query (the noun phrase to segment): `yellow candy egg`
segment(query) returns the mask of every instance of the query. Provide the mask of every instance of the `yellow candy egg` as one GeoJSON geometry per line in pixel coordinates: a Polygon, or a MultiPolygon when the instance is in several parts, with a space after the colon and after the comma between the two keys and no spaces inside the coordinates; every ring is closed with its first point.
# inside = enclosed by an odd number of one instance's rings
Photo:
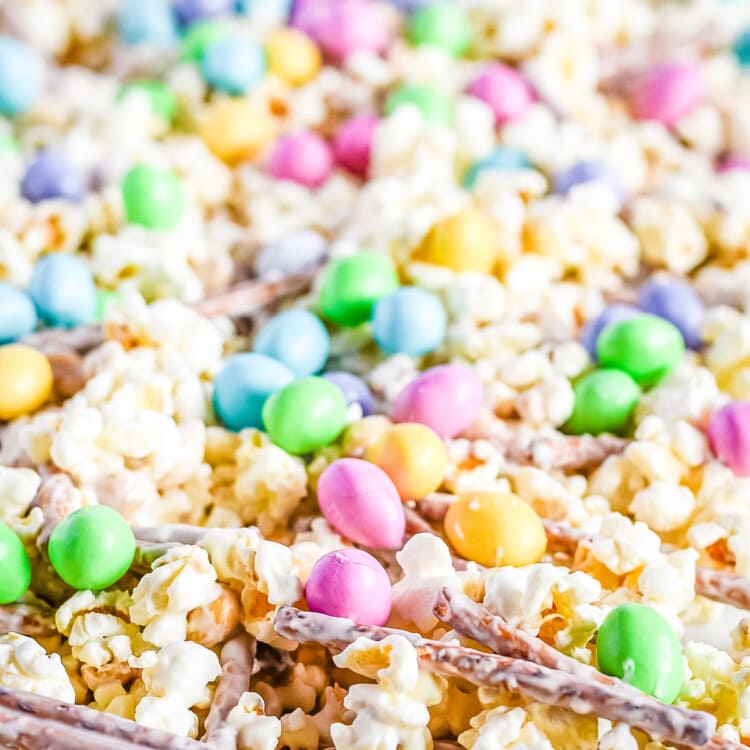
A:
{"type": "Polygon", "coordinates": [[[368,448],[366,457],[386,472],[394,483],[402,500],[422,498],[438,489],[444,477],[448,459],[446,448],[440,437],[432,430],[424,425],[415,423],[403,423],[394,425],[383,432],[368,448]]]}
{"type": "Polygon", "coordinates": [[[315,78],[319,72],[322,64],[322,59],[320,51],[316,44],[305,34],[297,30],[289,28],[280,28],[271,35],[266,43],[266,50],[269,72],[291,85],[300,86],[315,78]]]}
{"type": "Polygon", "coordinates": [[[505,565],[522,566],[538,562],[546,551],[547,539],[542,521],[530,505],[513,493],[489,492],[477,492],[462,496],[450,506],[444,520],[444,528],[449,541],[460,555],[488,567],[505,565]]]}
{"type": "Polygon", "coordinates": [[[234,163],[255,157],[272,141],[276,134],[276,124],[271,114],[255,103],[243,98],[220,99],[212,104],[200,128],[200,134],[209,149],[219,158],[228,163],[234,163]]]}
{"type": "Polygon", "coordinates": [[[495,230],[492,221],[482,212],[473,208],[467,208],[459,213],[441,220],[432,227],[415,253],[414,259],[422,262],[446,267],[458,272],[475,271],[489,274],[493,272],[498,258],[498,248],[495,230]]]}
{"type": "Polygon", "coordinates": [[[0,419],[9,420],[32,412],[39,408],[50,397],[53,387],[53,373],[49,360],[39,350],[20,344],[11,344],[0,347],[0,419]]]}

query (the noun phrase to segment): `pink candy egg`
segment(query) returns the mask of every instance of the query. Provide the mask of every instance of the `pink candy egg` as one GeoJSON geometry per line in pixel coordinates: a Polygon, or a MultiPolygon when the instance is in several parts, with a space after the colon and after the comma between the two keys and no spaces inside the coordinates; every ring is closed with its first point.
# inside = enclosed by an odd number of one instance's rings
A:
{"type": "Polygon", "coordinates": [[[373,115],[360,115],[351,119],[340,128],[334,137],[333,146],[334,153],[338,164],[357,176],[366,177],[369,168],[374,135],[379,119],[373,115]]]}
{"type": "Polygon", "coordinates": [[[750,171],[750,157],[736,156],[730,156],[723,160],[716,170],[721,173],[722,173],[734,170],[746,170],[750,171]]]}
{"type": "Polygon", "coordinates": [[[703,83],[700,69],[697,65],[687,64],[672,64],[656,68],[645,77],[636,91],[633,103],[634,115],[640,119],[658,121],[666,125],[671,125],[694,110],[703,96],[703,83]]]}
{"type": "Polygon", "coordinates": [[[394,402],[392,418],[394,422],[417,422],[428,426],[442,438],[451,438],[461,433],[473,423],[479,412],[483,397],[483,386],[472,369],[461,365],[442,365],[426,370],[404,388],[394,402]]]}
{"type": "Polygon", "coordinates": [[[327,554],[318,560],[312,570],[305,587],[305,595],[311,611],[349,619],[360,625],[383,625],[389,617],[392,603],[391,586],[387,573],[377,560],[366,552],[353,548],[345,548],[327,554]]]}
{"type": "Polygon", "coordinates": [[[267,170],[274,178],[294,181],[307,187],[314,188],[322,184],[329,176],[333,167],[333,155],[327,142],[315,133],[309,132],[285,135],[278,139],[272,152],[267,170]]]}
{"type": "Polygon", "coordinates": [[[534,92],[524,77],[511,67],[498,63],[493,63],[485,68],[483,72],[467,86],[467,93],[480,99],[492,109],[497,124],[502,124],[520,119],[526,112],[534,100],[534,92]]]}
{"type": "Polygon", "coordinates": [[[707,432],[711,449],[715,456],[736,474],[742,476],[750,476],[750,402],[744,401],[734,401],[717,410],[710,419],[707,432]]]}
{"type": "Polygon", "coordinates": [[[405,517],[403,507],[398,491],[389,476],[378,466],[363,460],[352,458],[342,458],[330,464],[320,477],[317,490],[319,504],[326,519],[339,532],[357,544],[379,549],[400,548],[405,528],[405,517]]]}

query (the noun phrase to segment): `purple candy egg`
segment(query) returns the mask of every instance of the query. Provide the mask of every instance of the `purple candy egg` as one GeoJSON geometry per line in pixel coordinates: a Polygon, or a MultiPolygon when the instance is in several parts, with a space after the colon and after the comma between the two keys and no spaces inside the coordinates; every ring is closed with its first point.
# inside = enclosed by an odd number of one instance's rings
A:
{"type": "Polygon", "coordinates": [[[596,361],[597,340],[605,327],[612,324],[621,322],[638,314],[639,310],[631,305],[616,303],[605,308],[600,314],[585,325],[581,335],[581,342],[588,352],[592,360],[596,361]]]}
{"type": "Polygon", "coordinates": [[[598,182],[606,185],[617,198],[619,204],[623,204],[624,190],[617,174],[605,163],[599,160],[584,160],[576,163],[553,176],[553,189],[557,194],[566,195],[576,186],[591,182],[598,182]]]}
{"type": "Polygon", "coordinates": [[[341,390],[348,405],[354,403],[358,403],[362,410],[363,416],[367,416],[373,413],[374,409],[374,400],[370,389],[362,379],[350,373],[342,371],[331,371],[333,372],[323,373],[323,377],[333,383],[341,390]]]}
{"type": "Polygon", "coordinates": [[[182,25],[186,26],[196,22],[213,18],[233,12],[234,8],[234,4],[233,0],[177,0],[174,4],[174,9],[178,19],[182,25]]]}
{"type": "Polygon", "coordinates": [[[744,401],[734,401],[715,411],[709,422],[707,433],[712,452],[717,458],[739,476],[750,476],[750,402],[744,401]]]}
{"type": "Polygon", "coordinates": [[[637,303],[640,309],[669,321],[679,329],[683,336],[686,346],[697,350],[702,344],[700,329],[705,312],[704,304],[690,285],[678,279],[665,279],[650,280],[639,288],[637,303]]]}
{"type": "Polygon", "coordinates": [[[35,203],[50,199],[61,199],[79,203],[85,195],[86,189],[84,179],[80,171],[67,161],[64,156],[54,151],[46,150],[38,154],[34,161],[29,165],[22,181],[21,189],[24,196],[30,201],[35,203]]]}

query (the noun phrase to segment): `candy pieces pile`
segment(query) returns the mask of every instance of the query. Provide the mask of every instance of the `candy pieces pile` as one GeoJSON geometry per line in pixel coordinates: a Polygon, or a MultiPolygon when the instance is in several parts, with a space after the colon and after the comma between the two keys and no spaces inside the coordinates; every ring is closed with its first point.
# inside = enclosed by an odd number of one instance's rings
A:
{"type": "Polygon", "coordinates": [[[750,6],[738,0],[620,0],[518,3],[499,0],[115,0],[106,3],[18,0],[0,7],[0,561],[0,735],[11,746],[290,750],[647,750],[750,747],[750,296],[750,6]]]}

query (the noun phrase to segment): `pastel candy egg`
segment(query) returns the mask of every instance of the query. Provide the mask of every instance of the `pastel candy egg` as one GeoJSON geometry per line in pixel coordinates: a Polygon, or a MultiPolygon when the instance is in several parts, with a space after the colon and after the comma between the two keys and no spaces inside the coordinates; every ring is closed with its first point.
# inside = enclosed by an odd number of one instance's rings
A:
{"type": "Polygon", "coordinates": [[[411,106],[417,109],[427,124],[440,125],[448,127],[452,126],[454,113],[452,102],[445,94],[430,85],[408,84],[392,92],[388,97],[385,104],[385,114],[390,115],[403,106],[411,106]]]}
{"type": "Polygon", "coordinates": [[[369,169],[374,136],[379,120],[375,115],[357,115],[343,124],[336,133],[333,143],[334,155],[338,164],[357,176],[366,177],[369,169]]]}
{"type": "Polygon", "coordinates": [[[392,603],[390,581],[385,570],[373,556],[359,549],[347,548],[326,554],[316,562],[305,585],[305,595],[311,611],[352,620],[359,625],[383,625],[389,617],[392,603]]]}
{"type": "Polygon", "coordinates": [[[405,529],[405,517],[402,503],[396,488],[386,473],[376,465],[356,458],[343,458],[335,461],[328,466],[320,477],[317,488],[318,501],[324,516],[334,529],[355,543],[377,549],[390,549],[400,547],[405,529]]]}
{"type": "Polygon", "coordinates": [[[427,45],[436,47],[456,57],[462,56],[470,46],[472,38],[472,30],[470,22],[465,10],[453,2],[437,2],[417,9],[411,18],[407,30],[407,37],[414,45],[427,45]]]}
{"type": "Polygon", "coordinates": [[[640,314],[626,320],[606,327],[599,336],[597,344],[597,355],[602,366],[620,369],[631,375],[638,384],[645,387],[652,386],[660,380],[678,364],[684,352],[684,342],[680,331],[671,323],[661,318],[648,314],[640,314]]]}
{"type": "Polygon", "coordinates": [[[380,348],[388,354],[401,353],[416,357],[432,352],[440,346],[445,336],[446,328],[446,315],[440,300],[433,294],[417,287],[402,287],[378,301],[375,307],[372,324],[373,337],[380,348]]]}
{"type": "Polygon", "coordinates": [[[91,322],[94,317],[96,305],[96,290],[90,268],[77,257],[64,253],[55,253],[43,257],[35,263],[27,292],[33,301],[39,316],[49,326],[70,328],[91,322]]]}
{"type": "Polygon", "coordinates": [[[750,157],[745,157],[737,155],[725,158],[720,164],[717,169],[718,172],[723,173],[735,170],[743,170],[750,171],[750,157]]]}
{"type": "Polygon", "coordinates": [[[263,428],[262,409],[269,396],[283,386],[293,381],[294,373],[284,364],[263,354],[247,353],[240,353],[227,358],[214,380],[213,404],[216,414],[230,430],[237,431],[247,428],[263,428]]]}
{"type": "Polygon", "coordinates": [[[277,179],[290,180],[310,188],[319,187],[329,176],[333,167],[333,155],[331,149],[324,139],[312,132],[306,132],[282,136],[277,142],[271,154],[268,169],[269,173],[277,179]]]}
{"type": "Polygon", "coordinates": [[[256,257],[254,265],[256,273],[261,276],[296,274],[311,270],[322,264],[326,256],[327,244],[323,236],[317,232],[309,229],[304,229],[292,233],[276,241],[264,246],[256,257]]]}
{"type": "Polygon", "coordinates": [[[617,174],[604,161],[591,159],[578,162],[553,176],[553,187],[555,192],[561,195],[567,195],[575,188],[583,184],[595,182],[605,186],[617,200],[619,205],[623,202],[624,190],[617,174]]]}
{"type": "Polygon", "coordinates": [[[174,44],[177,39],[177,27],[171,4],[166,0],[125,0],[120,7],[117,19],[117,26],[119,35],[123,42],[130,45],[143,43],[161,46],[168,46],[174,44]]]}
{"type": "Polygon", "coordinates": [[[486,172],[501,171],[513,171],[531,168],[529,160],[523,153],[511,147],[500,146],[490,155],[474,163],[467,171],[463,180],[463,186],[470,190],[475,187],[481,175],[486,172]]]}
{"type": "Polygon", "coordinates": [[[277,127],[276,122],[270,114],[256,103],[246,98],[230,98],[218,100],[210,105],[205,116],[200,125],[200,135],[213,154],[231,165],[247,159],[254,159],[275,138],[277,127]]]}
{"type": "Polygon", "coordinates": [[[313,40],[301,31],[290,28],[279,28],[271,34],[265,43],[269,72],[292,86],[301,86],[313,80],[318,74],[322,65],[322,58],[320,50],[313,40]]]}
{"type": "Polygon", "coordinates": [[[405,387],[393,402],[393,421],[398,423],[403,422],[414,422],[426,425],[442,438],[453,438],[461,433],[474,422],[479,412],[483,397],[483,388],[480,380],[471,368],[461,365],[442,365],[426,370],[405,387]]]}
{"type": "Polygon", "coordinates": [[[628,319],[638,314],[638,309],[630,305],[616,303],[606,307],[601,313],[585,325],[581,335],[581,342],[588,352],[593,361],[597,359],[596,351],[598,339],[602,331],[608,326],[628,319]]]}
{"type": "Polygon", "coordinates": [[[624,429],[640,399],[640,389],[631,376],[621,370],[609,369],[602,369],[587,374],[577,382],[574,388],[575,399],[573,412],[565,426],[566,431],[573,434],[590,434],[597,435],[604,432],[618,433],[624,429]]]}
{"type": "Polygon", "coordinates": [[[705,306],[694,290],[689,284],[678,279],[660,278],[646,282],[639,288],[637,302],[641,310],[658,316],[672,323],[678,328],[684,339],[686,345],[690,348],[699,348],[703,342],[700,330],[705,312],[705,306]]]}
{"type": "Polygon", "coordinates": [[[308,377],[289,383],[269,397],[263,408],[262,417],[265,428],[273,442],[291,454],[298,455],[311,452],[336,440],[346,426],[347,410],[345,399],[337,386],[321,377],[308,377]]]}
{"type": "Polygon", "coordinates": [[[121,187],[127,221],[151,229],[164,231],[173,229],[180,221],[187,207],[187,198],[185,190],[180,180],[173,172],[143,164],[139,164],[131,168],[124,176],[121,187]]]}
{"type": "Polygon", "coordinates": [[[234,0],[175,0],[174,7],[178,19],[180,23],[186,26],[196,22],[217,17],[223,15],[231,13],[234,9],[234,0]]]}
{"type": "Polygon", "coordinates": [[[83,176],[62,154],[49,150],[45,150],[38,154],[28,167],[22,181],[21,188],[22,193],[30,202],[35,203],[51,199],[61,199],[73,202],[80,202],[84,196],[86,188],[83,176]]]}
{"type": "Polygon", "coordinates": [[[374,410],[374,400],[371,391],[365,382],[360,378],[348,372],[340,372],[336,371],[324,373],[323,377],[327,380],[335,384],[341,391],[348,405],[356,403],[360,406],[363,416],[369,416],[374,410]]]}
{"type": "Polygon", "coordinates": [[[703,83],[700,68],[692,64],[669,64],[657,68],[649,73],[642,81],[635,94],[633,105],[635,116],[643,120],[654,120],[670,126],[693,111],[698,105],[703,95],[703,83]]]}
{"type": "Polygon", "coordinates": [[[467,93],[478,98],[490,107],[494,114],[496,123],[500,125],[520,119],[527,111],[534,101],[534,93],[530,86],[523,76],[514,69],[500,63],[492,63],[486,67],[478,77],[471,82],[467,88],[467,93]]]}
{"type": "Polygon", "coordinates": [[[0,569],[4,574],[0,577],[0,605],[10,604],[19,599],[28,589],[31,579],[31,569],[28,555],[20,538],[14,531],[4,524],[0,524],[0,569]]]}
{"type": "Polygon", "coordinates": [[[732,51],[739,65],[744,68],[750,67],[750,27],[742,31],[736,38],[732,46],[732,51]]]}
{"type": "Polygon", "coordinates": [[[723,463],[739,476],[750,476],[750,402],[744,401],[733,401],[714,412],[709,422],[707,433],[712,453],[723,463]]]}
{"type": "Polygon", "coordinates": [[[52,393],[53,383],[53,373],[48,359],[36,349],[20,344],[9,344],[0,347],[0,420],[9,420],[34,412],[46,402],[52,393]]]}
{"type": "Polygon", "coordinates": [[[263,328],[254,341],[253,351],[276,359],[284,364],[298,377],[303,377],[320,371],[326,363],[330,349],[330,337],[325,327],[317,316],[305,310],[299,309],[290,309],[273,317],[263,328]]]}
{"type": "Polygon", "coordinates": [[[187,30],[182,40],[181,46],[180,59],[200,64],[210,46],[232,34],[232,29],[226,21],[213,19],[194,22],[187,30]]]}
{"type": "Polygon", "coordinates": [[[35,329],[37,322],[37,316],[34,304],[30,297],[23,291],[0,281],[0,344],[6,344],[14,341],[30,333],[35,329]]]}
{"type": "Polygon", "coordinates": [[[460,497],[450,505],[444,520],[445,532],[451,544],[461,556],[487,567],[495,567],[504,565],[523,566],[538,563],[546,550],[547,539],[543,524],[533,508],[519,497],[511,493],[491,492],[477,492],[460,497]]]}
{"type": "Polygon", "coordinates": [[[7,36],[0,35],[0,114],[9,115],[19,114],[31,108],[41,92],[44,74],[44,66],[40,57],[29,47],[7,36]]]}
{"type": "Polygon", "coordinates": [[[665,703],[672,703],[679,696],[685,677],[684,663],[679,641],[667,620],[655,610],[645,605],[630,602],[616,607],[607,614],[600,627],[597,636],[597,657],[600,671],[620,679],[665,703]]]}
{"type": "Polygon", "coordinates": [[[290,11],[292,0],[237,0],[235,4],[237,13],[253,16],[257,14],[263,14],[264,18],[270,18],[279,23],[283,23],[286,19],[290,11]]]}
{"type": "Polygon", "coordinates": [[[147,96],[152,113],[168,124],[174,119],[177,108],[177,102],[175,96],[169,88],[161,81],[144,79],[131,81],[123,85],[118,93],[117,100],[126,100],[129,96],[138,94],[147,96]]]}
{"type": "Polygon", "coordinates": [[[392,426],[381,433],[367,448],[366,456],[367,460],[377,465],[390,477],[397,489],[402,500],[421,499],[438,489],[442,483],[447,466],[448,458],[447,451],[443,442],[435,432],[425,425],[413,423],[403,423],[392,426]]]}
{"type": "Polygon", "coordinates": [[[251,40],[236,36],[227,36],[219,39],[209,46],[206,50],[200,64],[202,76],[207,83],[216,90],[232,95],[245,94],[262,80],[266,69],[266,61],[264,51],[251,40]]]}

